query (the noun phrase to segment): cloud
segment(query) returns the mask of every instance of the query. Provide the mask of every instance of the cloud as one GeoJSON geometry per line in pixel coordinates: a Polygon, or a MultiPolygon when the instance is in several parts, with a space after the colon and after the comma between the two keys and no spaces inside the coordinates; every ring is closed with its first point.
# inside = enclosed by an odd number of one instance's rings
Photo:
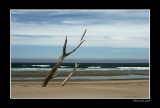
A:
{"type": "Polygon", "coordinates": [[[82,46],[85,47],[91,46],[96,47],[111,47],[144,48],[149,48],[149,37],[150,33],[149,29],[149,21],[147,20],[149,16],[147,16],[148,11],[144,10],[140,11],[132,10],[89,10],[47,10],[32,11],[34,10],[23,10],[19,11],[15,10],[10,12],[15,16],[10,17],[17,20],[12,20],[11,25],[11,40],[12,45],[28,45],[51,46],[62,46],[66,35],[68,36],[68,45],[73,46],[77,45],[85,29],[87,29],[86,36],[83,38],[86,40],[82,46]],[[38,18],[38,15],[47,15],[50,17],[43,17],[43,21],[41,18],[38,18]],[[24,18],[25,15],[31,15],[30,17],[24,18]],[[16,17],[17,14],[21,15],[23,17],[16,17]],[[49,22],[48,20],[53,20],[53,22],[49,22]]]}
{"type": "Polygon", "coordinates": [[[84,44],[84,46],[101,46],[120,47],[149,47],[149,29],[147,24],[135,24],[137,25],[130,24],[126,24],[120,25],[122,24],[102,25],[92,25],[82,26],[74,25],[76,26],[64,25],[59,25],[37,24],[33,24],[17,23],[12,25],[11,30],[11,36],[13,40],[13,45],[62,45],[59,43],[63,43],[66,35],[68,36],[68,41],[70,41],[69,45],[75,45],[79,40],[84,31],[84,29],[87,29],[86,35],[84,39],[87,40],[84,44]]]}
{"type": "Polygon", "coordinates": [[[149,11],[150,10],[121,10],[105,9],[97,10],[93,9],[87,10],[73,9],[67,10],[60,10],[56,9],[48,10],[28,10],[22,9],[24,10],[11,10],[11,16],[12,20],[19,22],[26,22],[24,23],[32,22],[37,23],[35,22],[41,23],[46,22],[44,23],[49,23],[60,24],[64,21],[79,21],[84,22],[87,24],[93,23],[100,24],[106,24],[116,22],[123,22],[121,21],[129,22],[140,23],[148,21],[149,11]],[[14,20],[15,19],[17,20],[14,20]]]}
{"type": "Polygon", "coordinates": [[[64,21],[61,23],[70,24],[84,24],[86,22],[80,21],[64,21]]]}
{"type": "Polygon", "coordinates": [[[39,14],[54,15],[60,15],[73,14],[77,14],[75,13],[80,14],[78,13],[82,14],[84,13],[89,14],[91,13],[103,15],[109,15],[107,14],[111,15],[126,16],[124,17],[128,16],[129,17],[131,16],[138,17],[136,16],[141,17],[148,17],[148,13],[149,9],[135,9],[137,10],[131,9],[97,9],[99,10],[95,9],[11,9],[11,14],[20,14],[18,15],[23,14],[23,15],[26,14],[39,14]]]}

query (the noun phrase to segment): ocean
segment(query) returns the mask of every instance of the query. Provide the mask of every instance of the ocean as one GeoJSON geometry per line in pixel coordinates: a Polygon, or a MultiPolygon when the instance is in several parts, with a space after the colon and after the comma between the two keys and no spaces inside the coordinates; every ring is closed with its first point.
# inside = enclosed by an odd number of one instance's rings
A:
{"type": "MultiPolygon", "coordinates": [[[[102,80],[121,79],[149,79],[149,63],[78,63],[79,65],[77,69],[76,73],[83,74],[84,74],[84,76],[75,76],[71,77],[71,80],[102,80]],[[112,75],[106,76],[92,76],[93,73],[94,74],[106,74],[106,73],[110,74],[114,74],[112,75]],[[122,73],[125,75],[114,75],[115,74],[113,73],[117,73],[122,74],[122,73]],[[85,73],[86,74],[90,74],[91,76],[85,76],[85,73]]],[[[54,64],[55,63],[11,63],[11,74],[18,73],[48,73],[52,68],[54,64]]],[[[58,68],[57,72],[65,73],[69,73],[68,74],[72,71],[74,67],[74,63],[62,63],[58,68]]],[[[42,80],[45,78],[43,77],[29,77],[19,78],[15,77],[17,78],[10,78],[13,80],[42,80]]],[[[55,77],[55,79],[64,79],[67,77],[55,77]]]]}

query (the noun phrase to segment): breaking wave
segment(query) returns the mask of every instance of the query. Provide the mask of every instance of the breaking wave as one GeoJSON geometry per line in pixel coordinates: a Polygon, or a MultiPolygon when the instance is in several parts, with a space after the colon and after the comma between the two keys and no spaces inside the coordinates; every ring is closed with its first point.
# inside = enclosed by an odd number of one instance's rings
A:
{"type": "Polygon", "coordinates": [[[149,67],[116,67],[120,70],[149,70],[149,67]]]}
{"type": "Polygon", "coordinates": [[[31,66],[42,67],[49,67],[51,65],[33,65],[31,66]]]}

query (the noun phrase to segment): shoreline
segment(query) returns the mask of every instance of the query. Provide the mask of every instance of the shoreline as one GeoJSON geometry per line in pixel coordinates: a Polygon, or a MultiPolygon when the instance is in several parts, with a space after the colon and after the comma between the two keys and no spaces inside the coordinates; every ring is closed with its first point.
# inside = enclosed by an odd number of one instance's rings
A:
{"type": "MultiPolygon", "coordinates": [[[[142,79],[136,78],[132,78],[134,79],[110,79],[102,80],[104,79],[100,80],[98,80],[92,79],[94,80],[90,79],[92,80],[88,79],[90,80],[82,79],[75,80],[71,79],[67,82],[93,82],[98,81],[96,82],[103,81],[123,81],[128,80],[126,81],[133,80],[150,80],[147,78],[140,78],[142,79]]],[[[11,80],[11,82],[14,82],[12,83],[17,82],[43,82],[44,79],[38,79],[40,80],[36,79],[38,80],[11,80]]],[[[64,79],[52,79],[48,82],[60,82],[64,81],[64,79]]]]}

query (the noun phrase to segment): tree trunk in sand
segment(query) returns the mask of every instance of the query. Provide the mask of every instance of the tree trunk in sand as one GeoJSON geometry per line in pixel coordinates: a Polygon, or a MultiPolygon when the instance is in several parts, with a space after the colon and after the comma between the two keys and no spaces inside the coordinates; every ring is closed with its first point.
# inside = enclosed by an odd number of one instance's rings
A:
{"type": "Polygon", "coordinates": [[[49,80],[53,78],[52,76],[54,73],[55,71],[56,73],[56,69],[57,70],[59,65],[62,63],[63,59],[71,54],[79,48],[79,46],[86,40],[83,40],[83,38],[87,30],[85,30],[80,40],[80,42],[77,46],[76,48],[71,51],[67,53],[66,52],[67,39],[67,35],[65,41],[63,48],[62,56],[60,56],[58,62],[54,65],[52,69],[47,75],[44,80],[42,84],[42,87],[46,87],[47,83],[48,85],[49,80]]]}
{"type": "Polygon", "coordinates": [[[61,85],[62,86],[64,86],[68,80],[69,80],[76,70],[79,65],[79,64],[76,63],[74,69],[73,70],[69,75],[64,81],[61,85]]]}

